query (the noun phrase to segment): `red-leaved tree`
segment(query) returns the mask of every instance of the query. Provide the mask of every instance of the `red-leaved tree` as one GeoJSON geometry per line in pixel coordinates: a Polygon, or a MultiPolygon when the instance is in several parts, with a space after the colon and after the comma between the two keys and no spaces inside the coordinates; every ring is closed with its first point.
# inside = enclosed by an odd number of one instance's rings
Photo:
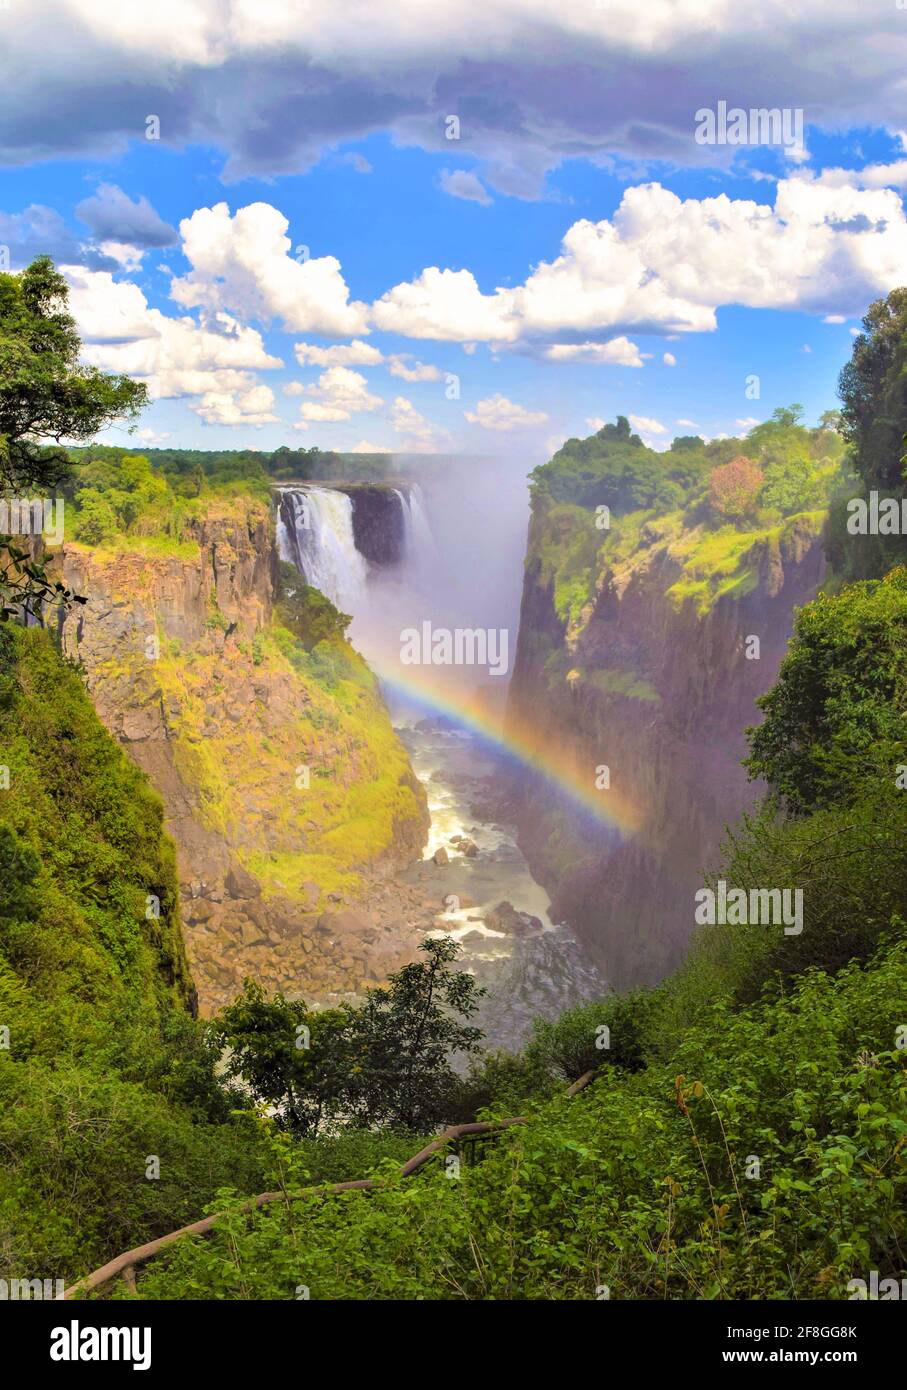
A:
{"type": "Polygon", "coordinates": [[[764,481],[764,475],[757,463],[742,454],[723,465],[716,467],[711,474],[709,479],[711,505],[717,513],[730,519],[738,519],[751,510],[764,481]]]}

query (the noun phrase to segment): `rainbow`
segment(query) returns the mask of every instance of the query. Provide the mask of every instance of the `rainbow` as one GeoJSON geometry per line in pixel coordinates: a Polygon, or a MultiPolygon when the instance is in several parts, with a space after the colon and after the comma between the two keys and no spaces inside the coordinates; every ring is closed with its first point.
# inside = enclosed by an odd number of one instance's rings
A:
{"type": "Polygon", "coordinates": [[[430,713],[444,716],[468,729],[507,757],[546,779],[553,787],[599,821],[606,823],[623,837],[631,837],[639,828],[641,817],[636,807],[626,796],[612,788],[598,790],[595,786],[595,767],[581,770],[571,766],[563,748],[540,746],[540,731],[508,716],[506,729],[475,696],[438,690],[425,676],[414,673],[402,678],[398,669],[392,671],[370,658],[370,665],[384,689],[430,713]]]}

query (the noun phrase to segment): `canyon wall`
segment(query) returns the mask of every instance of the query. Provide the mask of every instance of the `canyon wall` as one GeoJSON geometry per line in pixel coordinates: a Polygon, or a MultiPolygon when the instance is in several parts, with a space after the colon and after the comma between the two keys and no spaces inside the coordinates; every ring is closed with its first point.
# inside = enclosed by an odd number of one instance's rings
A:
{"type": "Polygon", "coordinates": [[[419,855],[429,825],[425,801],[368,668],[350,647],[308,651],[283,627],[275,607],[276,552],[268,505],[248,497],[210,503],[175,542],[163,537],[124,539],[105,549],[67,543],[63,560],[64,581],[88,602],[67,615],[62,632],[65,651],[83,664],[94,703],[103,721],[164,797],[168,829],[177,846],[182,908],[189,953],[203,1011],[234,998],[246,973],[273,987],[317,998],[334,991],[355,991],[411,958],[412,946],[401,937],[401,923],[416,910],[393,882],[394,871],[419,855]]]}
{"type": "Polygon", "coordinates": [[[552,896],[552,918],[571,923],[615,988],[654,983],[677,967],[694,926],[694,896],[703,868],[715,866],[725,830],[760,794],[739,763],[746,753],[745,727],[760,721],[755,699],[773,684],[791,631],[793,610],[813,597],[823,576],[822,519],[816,512],[792,517],[740,556],[736,575],[710,593],[689,581],[688,556],[701,537],[655,521],[645,523],[627,544],[617,534],[610,558],[592,574],[590,599],[573,618],[558,612],[551,566],[543,559],[564,519],[536,504],[531,521],[517,654],[509,704],[510,724],[563,742],[563,759],[592,790],[599,767],[608,767],[611,785],[596,792],[606,813],[609,799],[630,809],[637,827],[625,835],[606,816],[585,815],[530,774],[520,779],[514,796],[521,845],[534,874],[552,896]],[[747,657],[752,637],[760,639],[758,660],[747,657]]]}

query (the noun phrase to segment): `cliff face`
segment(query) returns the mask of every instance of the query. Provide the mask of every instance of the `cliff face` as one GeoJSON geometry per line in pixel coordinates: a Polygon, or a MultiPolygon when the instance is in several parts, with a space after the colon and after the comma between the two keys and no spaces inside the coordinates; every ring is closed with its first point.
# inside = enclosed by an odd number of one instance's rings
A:
{"type": "Polygon", "coordinates": [[[594,576],[593,597],[573,619],[557,612],[553,580],[542,557],[551,538],[551,517],[538,507],[532,519],[509,717],[523,729],[554,730],[565,745],[564,759],[591,790],[600,766],[609,768],[610,786],[597,793],[606,809],[609,796],[632,808],[637,828],[624,836],[604,819],[580,814],[526,777],[517,793],[520,842],[534,873],[553,897],[553,918],[569,922],[585,940],[600,967],[617,988],[654,983],[679,964],[694,926],[694,890],[701,885],[701,870],[715,863],[724,831],[760,793],[739,764],[747,751],[743,730],[761,717],[753,701],[774,683],[791,629],[793,609],[812,598],[824,573],[820,518],[814,513],[792,517],[772,534],[757,538],[740,559],[736,580],[704,598],[701,584],[690,580],[689,555],[701,537],[667,531],[656,522],[643,525],[628,546],[616,536],[611,557],[594,576]]]}
{"type": "Polygon", "coordinates": [[[351,498],[353,531],[357,550],[371,563],[381,566],[397,564],[403,558],[405,539],[403,504],[399,492],[391,487],[361,483],[343,485],[339,488],[351,498]]]}
{"type": "Polygon", "coordinates": [[[169,831],[177,845],[181,898],[188,948],[202,1008],[208,1011],[236,995],[246,973],[273,987],[315,995],[359,988],[364,979],[381,979],[404,958],[391,902],[380,909],[388,875],[420,853],[428,825],[424,799],[368,670],[350,648],[328,655],[306,652],[274,616],[275,554],[272,523],[265,505],[242,499],[211,506],[179,543],[137,540],[106,550],[67,544],[63,563],[65,582],[89,601],[63,624],[64,648],[83,662],[99,716],[163,795],[169,831]],[[365,897],[373,904],[368,914],[354,906],[365,897]]]}

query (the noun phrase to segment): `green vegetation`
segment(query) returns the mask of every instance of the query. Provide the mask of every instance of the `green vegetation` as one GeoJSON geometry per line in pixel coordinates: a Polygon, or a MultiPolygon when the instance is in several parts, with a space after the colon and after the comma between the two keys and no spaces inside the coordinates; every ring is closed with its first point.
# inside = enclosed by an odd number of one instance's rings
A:
{"type": "Polygon", "coordinates": [[[844,444],[834,427],[838,418],[827,413],[813,430],[800,424],[800,406],[777,409],[768,421],[753,428],[745,439],[723,439],[707,443],[695,436],[678,437],[663,454],[647,448],[622,417],[586,440],[569,439],[551,460],[533,471],[533,515],[528,562],[538,564],[540,583],[551,588],[556,615],[573,627],[581,626],[602,575],[663,551],[673,574],[666,593],[678,607],[690,601],[703,616],[722,598],[739,599],[756,587],[762,556],[788,539],[795,527],[817,535],[823,530],[832,493],[841,485],[844,444]]]}
{"type": "Polygon", "coordinates": [[[907,563],[907,539],[902,535],[853,537],[847,532],[848,501],[877,491],[882,497],[902,499],[907,491],[904,436],[907,431],[907,290],[900,288],[872,304],[863,320],[863,332],[855,340],[851,358],[839,376],[838,392],[842,402],[841,429],[848,446],[848,474],[833,507],[827,553],[837,574],[845,579],[878,578],[893,566],[907,563]]]}
{"type": "MultiPolygon", "coordinates": [[[[904,1017],[907,949],[902,941],[880,952],[869,968],[850,967],[836,978],[810,973],[783,999],[736,1012],[725,1000],[713,1003],[667,1059],[636,1070],[611,1065],[577,1098],[533,1101],[529,1125],[506,1132],[454,1181],[440,1162],[410,1180],[399,1180],[397,1162],[377,1167],[387,1186],[377,1195],[352,1192],[273,1206],[251,1218],[236,1211],[206,1240],[185,1239],[152,1263],[138,1285],[140,1297],[293,1299],[304,1284],[313,1299],[595,1299],[604,1284],[614,1299],[847,1298],[847,1281],[874,1267],[883,1275],[899,1272],[904,1226],[905,1069],[894,1039],[904,1017]]],[[[305,1183],[305,1169],[290,1175],[289,1190],[305,1183]]]]}
{"type": "MultiPolygon", "coordinates": [[[[47,256],[39,258],[19,275],[0,273],[0,490],[4,494],[2,527],[11,524],[6,505],[12,497],[27,501],[58,487],[68,475],[67,454],[59,445],[60,438],[86,439],[117,417],[134,418],[145,401],[145,388],[124,377],[112,376],[78,362],[81,345],[72,317],[68,313],[68,287],[47,256]],[[55,438],[58,447],[39,444],[41,438],[55,438]]],[[[38,618],[44,604],[81,601],[58,581],[49,577],[42,558],[15,544],[7,534],[3,539],[0,563],[0,622],[19,612],[38,618]]]]}
{"type": "Polygon", "coordinates": [[[902,566],[881,580],[855,583],[834,596],[821,595],[797,615],[794,634],[776,686],[757,702],[767,717],[751,734],[752,755],[747,763],[752,776],[766,779],[791,809],[801,813],[841,802],[873,769],[894,784],[897,766],[907,760],[907,730],[904,722],[907,705],[907,571],[902,566]]]}
{"type": "MultiPolygon", "coordinates": [[[[219,1194],[227,1216],[209,1239],[184,1239],[147,1268],[138,1297],[292,1298],[303,1284],[315,1299],[594,1299],[604,1284],[614,1299],[845,1299],[853,1277],[899,1277],[907,1225],[905,1017],[907,1008],[907,802],[892,773],[861,757],[864,733],[895,726],[903,705],[899,673],[907,652],[902,577],[862,586],[805,608],[777,686],[766,700],[766,732],[750,734],[759,771],[773,780],[768,799],[730,838],[719,876],[744,887],[782,884],[804,892],[804,931],[788,937],[781,926],[703,927],[684,968],[658,988],[578,1007],[537,1031],[522,1055],[484,1057],[438,1112],[438,1118],[524,1114],[528,1124],[504,1132],[453,1180],[441,1160],[410,1180],[399,1179],[399,1153],[370,1170],[384,1182],[379,1192],[314,1195],[247,1215],[235,1194],[219,1194]],[[802,760],[773,774],[772,749],[783,746],[792,714],[803,706],[803,724],[832,721],[841,735],[838,796],[817,795],[808,738],[802,760]],[[564,1083],[597,1066],[597,1080],[572,1100],[563,1096],[564,1083]],[[796,814],[784,813],[777,794],[803,774],[796,814]]],[[[311,1180],[309,1151],[285,1150],[287,1191],[298,1191],[311,1180]]]]}
{"type": "MultiPolygon", "coordinates": [[[[180,928],[174,860],[158,798],[99,723],[78,673],[43,630],[0,627],[0,1277],[76,1277],[121,1251],[213,1210],[227,1214],[208,1239],[183,1238],[141,1271],[135,1293],[118,1284],[114,1298],[327,1299],[597,1299],[721,1299],[846,1298],[851,1278],[902,1276],[907,1230],[907,796],[903,727],[907,662],[907,572],[901,569],[819,598],[802,610],[776,686],[761,702],[766,721],[750,733],[750,773],[768,780],[768,796],[732,833],[709,883],[803,892],[803,931],[790,936],[778,925],[702,927],[684,968],[658,988],[586,1004],[543,1026],[520,1055],[481,1056],[472,1017],[477,991],[448,940],[424,943],[425,961],[406,967],[357,1007],[314,1013],[302,1000],[268,996],[254,983],[210,1025],[197,1021],[180,928]],[[524,1115],[459,1169],[439,1159],[407,1181],[399,1166],[440,1122],[524,1115]],[[308,1185],[373,1175],[380,1189],[300,1196],[308,1185]],[[248,1196],[273,1187],[287,1199],[245,1213],[248,1196]],[[563,1084],[595,1066],[596,1080],[571,1100],[563,1084]],[[455,1052],[473,1058],[465,1078],[450,1066],[455,1052]]],[[[242,816],[248,863],[271,888],[348,887],[356,865],[414,804],[407,762],[367,669],[344,640],[346,616],[286,583],[274,621],[222,658],[223,615],[213,605],[205,641],[191,653],[164,641],[153,672],[173,722],[173,751],[215,829],[242,816]],[[251,810],[287,763],[281,734],[313,764],[304,849],[292,795],[260,846],[251,810]],[[223,730],[205,707],[211,692],[259,674],[292,723],[256,727],[252,710],[223,730]]],[[[603,565],[620,575],[658,555],[681,604],[746,593],[758,554],[804,527],[816,534],[840,474],[841,442],[829,417],[808,431],[792,406],[740,441],[677,440],[663,456],[646,449],[623,420],[564,450],[536,474],[531,553],[564,621],[580,625],[603,565]],[[596,528],[600,507],[611,510],[611,529],[596,528]]],[[[141,455],[79,455],[72,486],[83,538],[100,560],[137,549],[127,582],[147,596],[155,563],[194,541],[199,517],[247,518],[260,501],[242,468],[157,468],[141,455]]],[[[890,424],[879,435],[872,415],[882,401],[897,416],[901,301],[892,296],[856,349],[844,415],[862,480],[884,481],[890,424]]],[[[655,693],[635,671],[617,669],[594,676],[606,696],[651,701],[655,693]]],[[[95,673],[99,681],[124,675],[120,657],[95,673]]],[[[555,656],[558,678],[588,679],[555,656]]],[[[15,455],[37,477],[31,446],[15,455]]]]}
{"type": "Polygon", "coordinates": [[[279,995],[270,1001],[256,983],[247,980],[243,995],[219,1014],[211,1031],[228,1056],[227,1073],[243,1083],[259,1103],[275,1109],[277,1125],[297,1135],[316,1135],[322,1127],[335,1130],[338,1124],[370,1131],[379,1127],[411,1133],[428,1128],[449,1114],[460,1083],[450,1064],[452,1056],[477,1052],[481,1033],[464,1021],[473,1015],[481,991],[469,974],[450,968],[459,951],[450,937],[422,942],[426,961],[409,964],[392,976],[388,986],[369,990],[364,1004],[314,1012],[301,1001],[290,1002],[279,995]]]}
{"type": "Polygon", "coordinates": [[[195,1000],[182,944],[172,845],[163,837],[161,801],[99,723],[78,674],[61,660],[43,631],[0,628],[0,760],[10,775],[0,797],[0,1033],[9,1040],[0,1050],[0,1277],[74,1276],[131,1241],[161,1234],[192,1215],[226,1182],[256,1187],[264,1171],[254,1135],[230,1115],[231,1095],[213,1079],[214,1052],[191,1012],[195,1000]],[[149,1156],[160,1158],[160,1179],[146,1178],[149,1156]]]}

